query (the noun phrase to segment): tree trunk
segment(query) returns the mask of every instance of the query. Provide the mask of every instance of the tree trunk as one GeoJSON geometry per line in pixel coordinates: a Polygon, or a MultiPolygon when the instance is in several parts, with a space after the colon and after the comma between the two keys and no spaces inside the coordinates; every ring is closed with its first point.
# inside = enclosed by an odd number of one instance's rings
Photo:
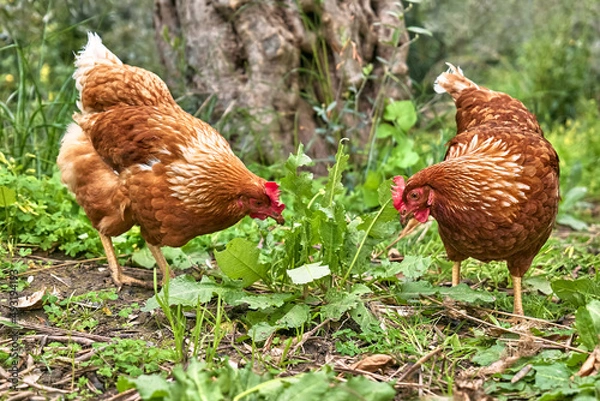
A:
{"type": "Polygon", "coordinates": [[[407,98],[409,85],[406,62],[409,38],[403,22],[401,4],[396,0],[303,0],[263,1],[241,0],[155,0],[155,26],[160,55],[170,77],[167,81],[171,84],[183,80],[186,85],[204,97],[214,96],[218,99],[214,110],[225,123],[221,128],[223,134],[239,147],[259,151],[257,155],[268,162],[293,152],[299,141],[304,143],[308,154],[319,162],[329,162],[341,137],[349,137],[354,149],[365,148],[370,136],[372,118],[385,99],[407,98]]]}

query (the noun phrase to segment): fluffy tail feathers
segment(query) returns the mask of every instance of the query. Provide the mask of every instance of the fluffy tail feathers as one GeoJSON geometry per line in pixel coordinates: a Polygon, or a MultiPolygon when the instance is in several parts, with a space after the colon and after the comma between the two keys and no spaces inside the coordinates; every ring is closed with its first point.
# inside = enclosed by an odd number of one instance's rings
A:
{"type": "Polygon", "coordinates": [[[436,93],[449,93],[455,101],[459,97],[462,91],[466,89],[482,89],[481,87],[469,79],[465,77],[460,67],[456,67],[450,63],[446,63],[449,67],[448,71],[444,72],[437,77],[434,84],[434,89],[436,93]]]}
{"type": "Polygon", "coordinates": [[[141,106],[176,105],[166,85],[157,75],[141,68],[126,65],[102,43],[101,38],[95,33],[88,33],[88,42],[76,56],[75,65],[76,69],[73,75],[80,96],[77,105],[83,116],[94,113],[103,112],[115,107],[128,106],[141,106]]]}
{"type": "Polygon", "coordinates": [[[90,70],[99,65],[123,65],[122,61],[107,48],[103,44],[100,36],[92,32],[88,32],[88,42],[84,47],[77,55],[74,63],[76,68],[73,77],[76,82],[76,87],[79,92],[81,92],[86,76],[90,70]]]}

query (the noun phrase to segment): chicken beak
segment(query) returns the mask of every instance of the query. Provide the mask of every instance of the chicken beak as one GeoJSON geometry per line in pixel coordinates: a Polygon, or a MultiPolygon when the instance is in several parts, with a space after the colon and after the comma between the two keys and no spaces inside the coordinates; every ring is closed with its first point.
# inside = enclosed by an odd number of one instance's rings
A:
{"type": "Polygon", "coordinates": [[[400,221],[402,226],[406,226],[407,222],[413,217],[413,213],[408,212],[408,210],[403,206],[400,210],[400,221]]]}
{"type": "Polygon", "coordinates": [[[402,216],[401,214],[400,218],[400,222],[403,227],[404,227],[409,219],[409,216],[407,215],[402,216]]]}
{"type": "Polygon", "coordinates": [[[269,216],[271,217],[279,224],[284,224],[285,222],[285,221],[284,217],[280,214],[276,214],[269,216]]]}

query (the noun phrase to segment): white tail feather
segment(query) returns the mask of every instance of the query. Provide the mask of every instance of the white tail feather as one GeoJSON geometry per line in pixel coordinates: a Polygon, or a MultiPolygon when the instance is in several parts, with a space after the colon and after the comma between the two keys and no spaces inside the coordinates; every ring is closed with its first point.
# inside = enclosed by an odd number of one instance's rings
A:
{"type": "MultiPolygon", "coordinates": [[[[102,44],[102,40],[96,33],[88,32],[88,42],[76,56],[75,63],[76,70],[73,74],[76,84],[76,89],[81,93],[87,73],[93,68],[98,65],[123,65],[122,61],[102,44]]],[[[77,105],[80,110],[82,110],[80,102],[78,100],[77,105]]]]}
{"type": "Polygon", "coordinates": [[[460,67],[456,67],[450,63],[446,63],[449,67],[447,71],[439,75],[436,79],[434,83],[434,91],[437,93],[444,93],[449,92],[450,87],[452,92],[456,93],[473,86],[480,90],[479,86],[464,76],[464,75],[460,67]],[[451,76],[460,77],[460,79],[455,79],[449,80],[451,76]]]}

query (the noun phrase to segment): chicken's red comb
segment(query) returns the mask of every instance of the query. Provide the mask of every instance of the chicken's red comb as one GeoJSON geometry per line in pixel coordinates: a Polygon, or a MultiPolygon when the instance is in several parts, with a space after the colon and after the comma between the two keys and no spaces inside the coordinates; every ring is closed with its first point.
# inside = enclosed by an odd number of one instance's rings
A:
{"type": "Polygon", "coordinates": [[[402,196],[405,188],[405,182],[403,176],[397,176],[393,178],[394,187],[392,185],[392,198],[395,209],[400,210],[404,204],[402,200],[402,196]]]}
{"type": "Polygon", "coordinates": [[[275,212],[280,213],[285,209],[285,205],[279,200],[280,194],[279,185],[275,182],[265,182],[265,191],[267,195],[270,199],[272,208],[275,212]]]}

